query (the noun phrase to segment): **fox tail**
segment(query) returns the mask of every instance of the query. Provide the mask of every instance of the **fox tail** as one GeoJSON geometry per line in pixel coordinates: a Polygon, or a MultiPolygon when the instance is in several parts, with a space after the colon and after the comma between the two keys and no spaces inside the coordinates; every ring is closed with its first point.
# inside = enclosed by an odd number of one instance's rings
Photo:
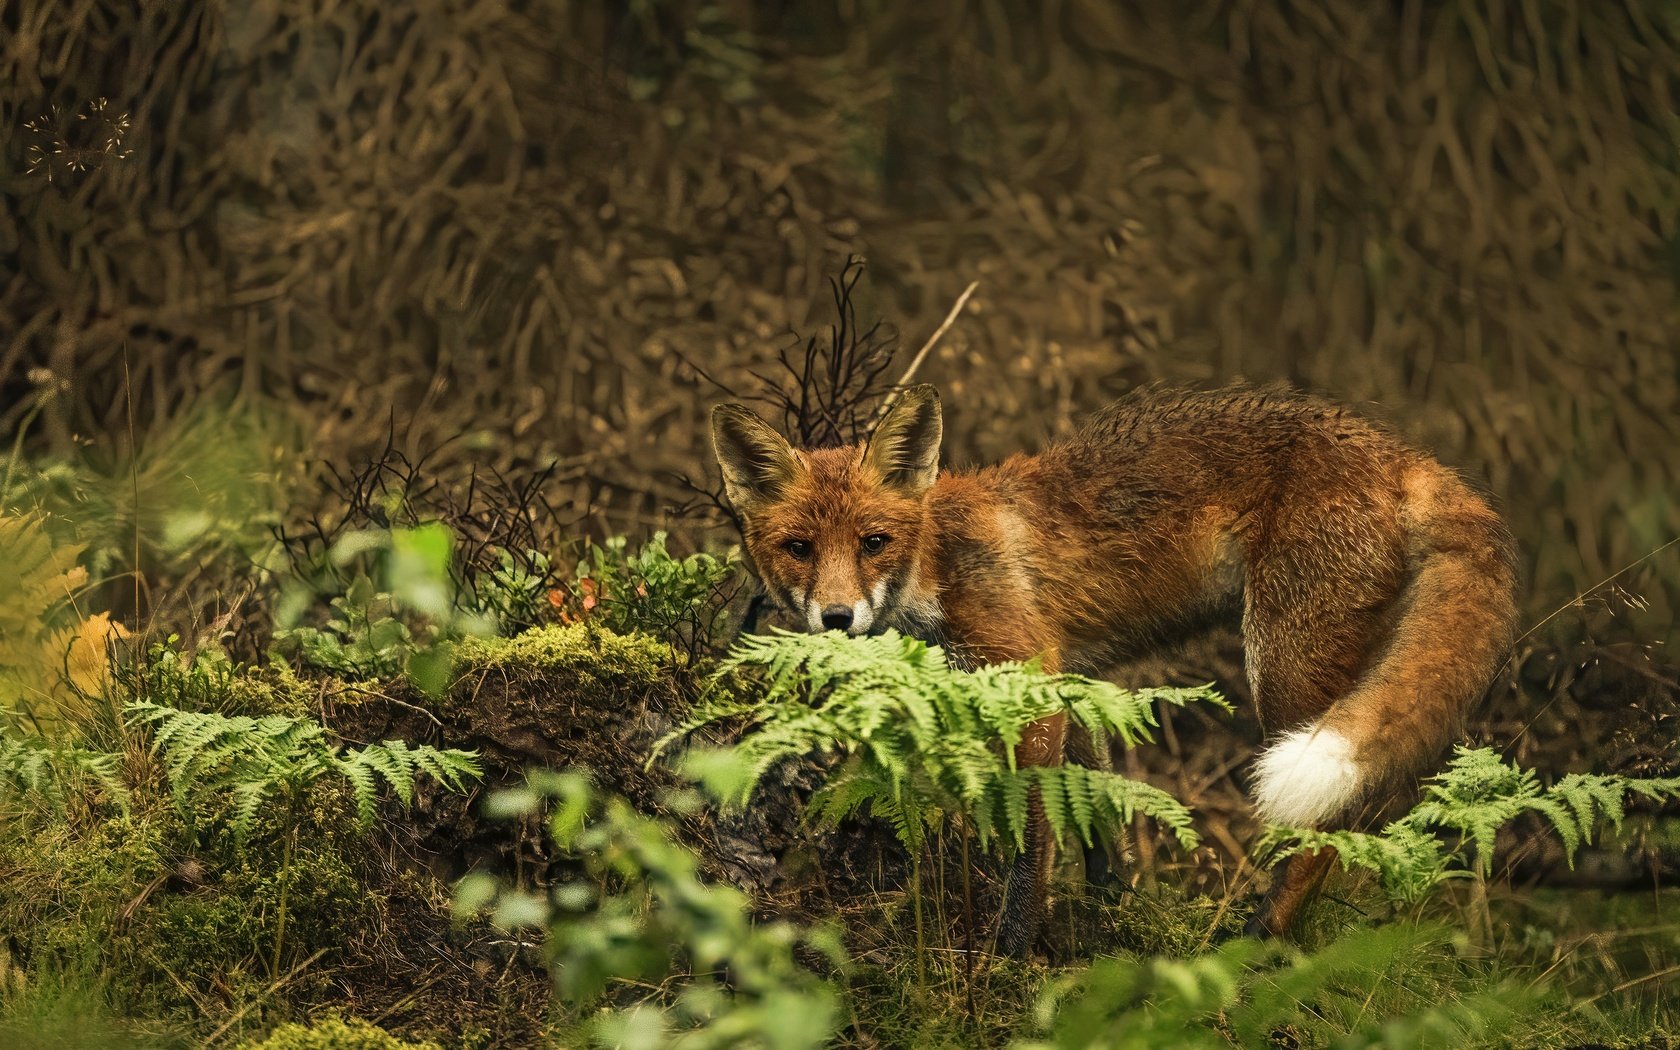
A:
{"type": "Polygon", "coordinates": [[[1406,478],[1400,513],[1408,581],[1398,600],[1394,626],[1377,659],[1351,691],[1336,701],[1319,719],[1282,737],[1257,759],[1255,789],[1258,813],[1267,822],[1301,826],[1344,826],[1359,817],[1364,806],[1409,790],[1430,769],[1460,730],[1467,713],[1489,685],[1510,647],[1516,621],[1516,570],[1511,537],[1493,509],[1458,478],[1441,467],[1414,468],[1406,478]]]}

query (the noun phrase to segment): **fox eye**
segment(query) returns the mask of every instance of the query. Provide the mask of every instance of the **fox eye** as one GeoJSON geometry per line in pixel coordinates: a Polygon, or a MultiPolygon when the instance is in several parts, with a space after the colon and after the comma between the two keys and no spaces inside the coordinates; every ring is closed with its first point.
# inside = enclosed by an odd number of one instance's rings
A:
{"type": "Polygon", "coordinates": [[[882,533],[877,533],[864,536],[861,541],[861,546],[864,552],[871,555],[877,554],[886,546],[890,539],[889,535],[882,533]]]}
{"type": "Polygon", "coordinates": [[[786,540],[782,545],[789,555],[798,560],[804,561],[811,554],[811,545],[809,541],[798,539],[786,540]]]}

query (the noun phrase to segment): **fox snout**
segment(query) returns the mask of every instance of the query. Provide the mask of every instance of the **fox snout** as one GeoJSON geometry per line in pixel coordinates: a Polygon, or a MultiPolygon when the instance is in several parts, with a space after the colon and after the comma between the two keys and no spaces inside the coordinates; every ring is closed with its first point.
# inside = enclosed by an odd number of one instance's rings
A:
{"type": "Polygon", "coordinates": [[[840,630],[855,636],[868,633],[875,620],[875,606],[867,597],[849,601],[821,597],[813,593],[806,603],[805,616],[810,633],[818,633],[829,630],[840,630]]]}

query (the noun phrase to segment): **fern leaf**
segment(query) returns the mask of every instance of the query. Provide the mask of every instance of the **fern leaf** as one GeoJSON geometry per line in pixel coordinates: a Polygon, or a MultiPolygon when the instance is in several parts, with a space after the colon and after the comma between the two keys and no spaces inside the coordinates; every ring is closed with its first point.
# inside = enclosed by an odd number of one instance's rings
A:
{"type": "MultiPolygon", "coordinates": [[[[1212,696],[1204,689],[1134,693],[1072,675],[1044,673],[1036,663],[1002,663],[967,672],[953,669],[942,649],[890,632],[862,638],[777,632],[741,639],[721,667],[718,676],[756,676],[761,685],[761,702],[748,703],[722,695],[703,701],[684,725],[689,730],[727,720],[742,723],[744,737],[733,747],[748,775],[730,781],[731,803],[742,803],[777,760],[836,750],[849,757],[812,804],[825,819],[865,808],[892,822],[905,842],[915,843],[929,822],[961,814],[985,846],[998,837],[1015,849],[1024,848],[1030,788],[1039,789],[1047,818],[1059,837],[1072,827],[1088,842],[1100,823],[1136,811],[1160,816],[1183,841],[1195,842],[1188,812],[1148,785],[1097,785],[1081,771],[1016,770],[1014,753],[1028,726],[1059,713],[1076,718],[1100,739],[1115,735],[1137,743],[1150,738],[1158,703],[1186,703],[1212,696]]],[[[660,741],[663,750],[681,734],[660,741]]]]}
{"type": "Polygon", "coordinates": [[[417,773],[431,775],[449,790],[459,791],[465,779],[480,775],[475,755],[469,752],[410,746],[397,739],[336,755],[323,727],[312,720],[273,714],[260,718],[181,710],[140,700],[125,707],[133,723],[153,728],[153,751],[160,756],[178,807],[188,815],[212,796],[225,791],[234,800],[228,826],[236,842],[242,842],[253,828],[262,803],[278,791],[296,795],[328,773],[336,773],[350,783],[360,821],[365,824],[374,819],[379,781],[389,785],[405,807],[412,804],[417,773]]]}
{"type": "Polygon", "coordinates": [[[1084,772],[1078,767],[1034,767],[1023,771],[1039,794],[1039,798],[1044,818],[1048,822],[1053,840],[1059,842],[1064,840],[1071,820],[1065,787],[1070,769],[1079,772],[1084,772]]]}
{"type": "Polygon", "coordinates": [[[1082,842],[1088,847],[1093,844],[1092,832],[1096,824],[1096,806],[1088,771],[1076,766],[1063,767],[1061,778],[1072,824],[1078,831],[1082,842]]]}
{"type": "Polygon", "coordinates": [[[231,792],[235,802],[230,827],[235,843],[243,843],[255,826],[257,814],[274,785],[271,781],[244,781],[232,785],[231,792]]]}
{"type": "Polygon", "coordinates": [[[1004,829],[1017,850],[1024,850],[1026,846],[1026,831],[1028,822],[1029,790],[1027,779],[1018,775],[1000,776],[998,781],[1002,796],[1002,811],[1004,818],[1004,829]]]}
{"type": "Polygon", "coordinates": [[[352,789],[359,822],[365,826],[371,824],[375,817],[378,791],[376,778],[372,767],[361,760],[359,755],[338,759],[338,769],[352,789]]]}

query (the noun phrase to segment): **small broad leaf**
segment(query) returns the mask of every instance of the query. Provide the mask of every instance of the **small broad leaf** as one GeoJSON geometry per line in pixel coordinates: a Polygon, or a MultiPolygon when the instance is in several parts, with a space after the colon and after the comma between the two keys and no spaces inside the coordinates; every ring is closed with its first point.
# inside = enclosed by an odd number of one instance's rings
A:
{"type": "Polygon", "coordinates": [[[449,572],[454,539],[449,528],[438,521],[413,528],[391,530],[390,584],[393,597],[404,606],[439,621],[448,621],[453,610],[453,586],[449,572]]]}
{"type": "Polygon", "coordinates": [[[457,920],[472,918],[484,910],[496,897],[499,891],[498,881],[489,874],[477,872],[465,876],[457,882],[452,902],[452,916],[457,920]]]}
{"type": "Polygon", "coordinates": [[[417,689],[433,699],[446,695],[453,680],[454,662],[452,653],[446,646],[434,646],[429,648],[413,650],[408,656],[405,672],[417,689]]]}
{"type": "Polygon", "coordinates": [[[543,926],[549,917],[549,903],[542,896],[521,891],[507,890],[498,897],[493,912],[493,920],[498,926],[508,929],[543,926]]]}

